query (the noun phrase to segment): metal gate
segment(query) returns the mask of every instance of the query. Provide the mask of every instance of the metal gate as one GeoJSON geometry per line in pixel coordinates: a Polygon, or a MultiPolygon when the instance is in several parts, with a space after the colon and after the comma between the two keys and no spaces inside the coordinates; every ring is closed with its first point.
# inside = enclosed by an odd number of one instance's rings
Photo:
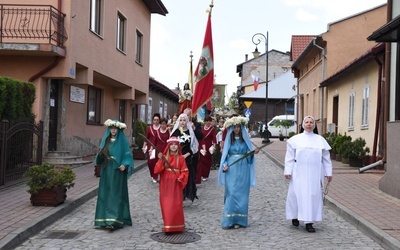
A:
{"type": "Polygon", "coordinates": [[[21,120],[11,124],[7,121],[2,121],[0,124],[0,185],[5,185],[5,183],[16,180],[22,177],[24,173],[30,166],[42,164],[43,126],[43,121],[41,121],[37,124],[31,121],[21,120]]]}

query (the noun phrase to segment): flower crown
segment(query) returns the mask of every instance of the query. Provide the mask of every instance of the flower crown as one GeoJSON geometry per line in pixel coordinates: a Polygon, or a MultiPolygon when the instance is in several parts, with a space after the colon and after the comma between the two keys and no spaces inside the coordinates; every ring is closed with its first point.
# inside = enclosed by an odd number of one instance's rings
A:
{"type": "Polygon", "coordinates": [[[126,128],[127,127],[126,124],[121,122],[109,119],[107,119],[104,123],[105,126],[110,127],[116,127],[122,130],[126,128]]]}
{"type": "Polygon", "coordinates": [[[227,128],[233,125],[242,124],[240,125],[246,126],[248,122],[246,118],[245,117],[241,117],[240,116],[236,117],[233,117],[225,121],[224,126],[224,128],[227,128]]]}

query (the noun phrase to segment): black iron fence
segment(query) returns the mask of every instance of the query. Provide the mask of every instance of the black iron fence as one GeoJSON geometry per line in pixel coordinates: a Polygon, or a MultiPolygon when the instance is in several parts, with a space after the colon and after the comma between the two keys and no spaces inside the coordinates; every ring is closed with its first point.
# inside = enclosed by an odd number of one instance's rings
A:
{"type": "Polygon", "coordinates": [[[47,43],[54,44],[60,47],[64,47],[64,42],[67,40],[67,36],[64,25],[64,21],[65,15],[50,5],[20,5],[0,4],[0,42],[21,42],[18,40],[39,40],[39,43],[47,43]]]}
{"type": "Polygon", "coordinates": [[[0,186],[8,182],[16,180],[22,177],[25,171],[31,166],[39,164],[42,164],[43,154],[42,156],[43,134],[43,120],[36,124],[36,123],[30,121],[22,120],[12,124],[7,121],[2,121],[0,124],[0,186]]]}

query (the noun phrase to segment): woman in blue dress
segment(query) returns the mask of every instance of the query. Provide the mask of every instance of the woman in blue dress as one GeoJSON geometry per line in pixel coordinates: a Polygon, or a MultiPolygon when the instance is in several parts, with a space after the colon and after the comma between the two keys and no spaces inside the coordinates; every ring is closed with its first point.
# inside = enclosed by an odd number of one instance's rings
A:
{"type": "MultiPolygon", "coordinates": [[[[233,117],[225,122],[224,127],[228,129],[220,164],[218,180],[218,186],[224,185],[225,189],[224,200],[224,210],[221,225],[224,229],[244,227],[248,227],[248,206],[249,202],[250,186],[255,186],[254,154],[252,154],[233,164],[231,164],[253,149],[251,141],[247,133],[245,127],[248,121],[243,117],[233,117]]],[[[255,155],[260,151],[256,148],[254,151],[255,155]]]]}

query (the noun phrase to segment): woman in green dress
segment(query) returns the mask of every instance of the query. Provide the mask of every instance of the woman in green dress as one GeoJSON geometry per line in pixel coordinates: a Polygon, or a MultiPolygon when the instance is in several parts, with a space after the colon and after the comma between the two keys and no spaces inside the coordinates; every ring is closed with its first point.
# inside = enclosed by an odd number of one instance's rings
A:
{"type": "Polygon", "coordinates": [[[107,228],[111,230],[121,228],[125,225],[132,225],[129,203],[127,180],[133,173],[133,160],[129,145],[123,131],[126,127],[125,124],[115,120],[108,119],[104,124],[108,127],[103,137],[99,148],[96,148],[97,154],[94,160],[95,164],[102,166],[101,171],[95,217],[95,226],[107,228]]]}

